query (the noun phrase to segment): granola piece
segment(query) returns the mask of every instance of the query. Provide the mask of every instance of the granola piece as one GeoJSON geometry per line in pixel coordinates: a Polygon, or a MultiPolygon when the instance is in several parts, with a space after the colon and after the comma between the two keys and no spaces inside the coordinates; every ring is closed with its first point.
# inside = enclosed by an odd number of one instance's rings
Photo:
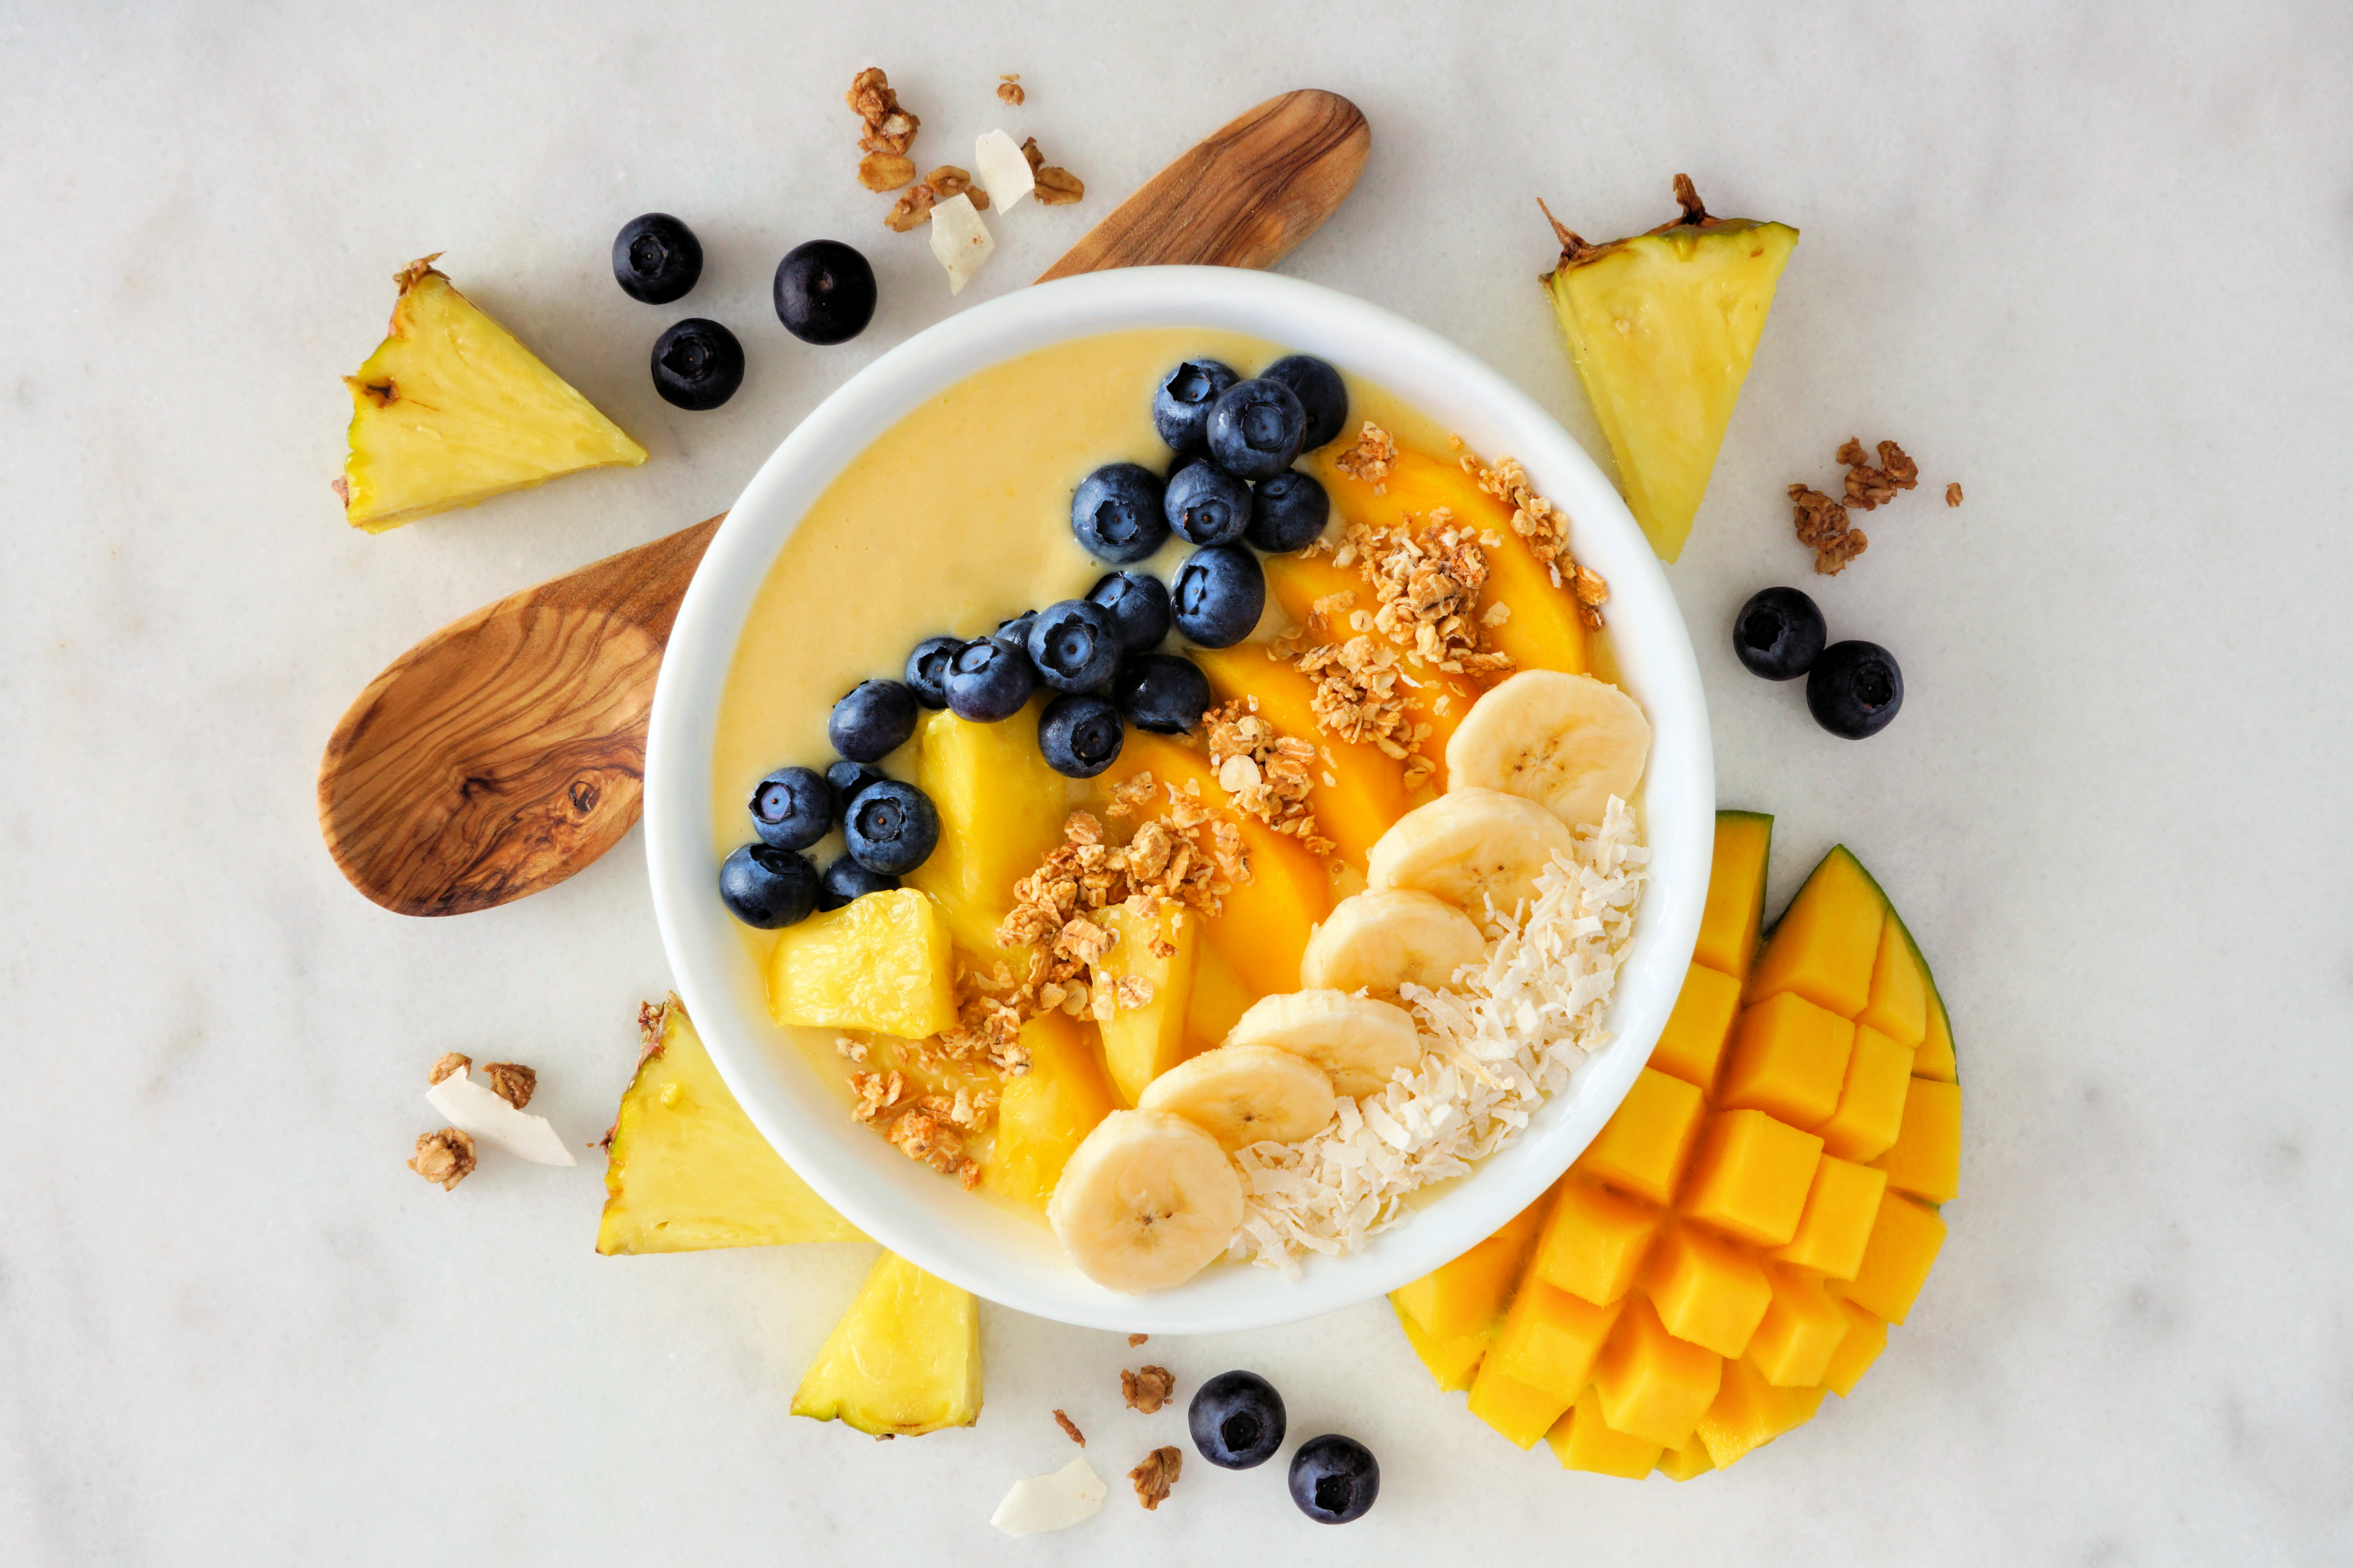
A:
{"type": "Polygon", "coordinates": [[[1276,830],[1297,838],[1314,854],[1329,856],[1337,847],[1318,834],[1307,797],[1314,783],[1314,743],[1302,737],[1283,736],[1240,701],[1230,701],[1205,715],[1203,729],[1212,769],[1235,805],[1276,830]]]}
{"type": "Polygon", "coordinates": [[[1546,564],[1555,584],[1571,586],[1577,603],[1580,624],[1589,630],[1600,630],[1605,623],[1600,607],[1608,599],[1607,581],[1576,561],[1569,548],[1569,520],[1567,513],[1536,492],[1517,460],[1507,456],[1491,468],[1467,455],[1458,460],[1483,491],[1513,508],[1512,525],[1514,532],[1526,542],[1546,564]]]}
{"type": "Polygon", "coordinates": [[[1468,528],[1456,526],[1451,511],[1440,508],[1429,514],[1419,535],[1409,528],[1377,529],[1359,524],[1349,531],[1348,541],[1360,557],[1378,604],[1370,619],[1384,635],[1442,671],[1476,677],[1505,673],[1514,667],[1509,656],[1489,649],[1474,610],[1490,569],[1482,545],[1468,528]]]}
{"type": "Polygon", "coordinates": [[[859,1100],[852,1111],[853,1118],[860,1122],[871,1122],[884,1116],[903,1098],[905,1088],[904,1075],[896,1069],[885,1072],[851,1072],[848,1079],[859,1100]]]}
{"type": "Polygon", "coordinates": [[[975,185],[970,172],[955,165],[942,165],[924,174],[923,184],[931,189],[936,201],[948,201],[960,195],[968,195],[976,209],[987,210],[990,200],[986,190],[975,185]]]}
{"type": "Polygon", "coordinates": [[[996,92],[1000,100],[1011,106],[1019,107],[1026,101],[1026,94],[1019,83],[1019,76],[1016,73],[1002,75],[996,92]]]}
{"type": "Polygon", "coordinates": [[[1957,508],[1962,503],[1963,496],[1962,487],[1959,482],[1954,481],[1947,484],[1945,495],[1946,503],[1948,508],[1957,508]]]}
{"type": "Polygon", "coordinates": [[[469,1071],[472,1066],[471,1059],[464,1054],[453,1051],[446,1053],[435,1061],[428,1072],[428,1084],[436,1084],[454,1073],[469,1071]]]}
{"type": "Polygon", "coordinates": [[[1133,1333],[1127,1336],[1127,1342],[1130,1348],[1134,1348],[1147,1342],[1149,1335],[1141,1333],[1133,1333]]]}
{"type": "Polygon", "coordinates": [[[518,1110],[524,1109],[535,1092],[536,1076],[534,1069],[519,1063],[497,1062],[485,1065],[483,1073],[491,1089],[518,1110]]]}
{"type": "Polygon", "coordinates": [[[1065,168],[1045,164],[1034,136],[1026,140],[1020,150],[1031,167],[1036,199],[1043,205],[1070,205],[1083,198],[1084,184],[1065,168]]]}
{"type": "Polygon", "coordinates": [[[1898,491],[1917,488],[1917,466],[1895,441],[1883,440],[1877,444],[1878,465],[1873,466],[1859,439],[1850,437],[1838,450],[1837,460],[1850,468],[1844,482],[1847,503],[1868,510],[1892,500],[1898,491]]]}
{"type": "Polygon", "coordinates": [[[1053,1419],[1070,1439],[1082,1447],[1086,1447],[1086,1440],[1082,1431],[1062,1409],[1057,1408],[1052,1411],[1053,1419]]]}
{"type": "Polygon", "coordinates": [[[1157,1413],[1175,1391],[1176,1380],[1167,1369],[1155,1365],[1146,1365],[1136,1372],[1123,1370],[1121,1373],[1122,1394],[1126,1405],[1146,1415],[1157,1413]]]}
{"type": "Polygon", "coordinates": [[[1165,1446],[1152,1451],[1129,1475],[1141,1505],[1147,1510],[1155,1510],[1160,1502],[1167,1498],[1181,1471],[1182,1457],[1180,1450],[1172,1446],[1165,1446]]]}
{"type": "Polygon", "coordinates": [[[1794,505],[1794,522],[1798,541],[1815,552],[1815,569],[1819,574],[1835,575],[1868,547],[1868,538],[1862,531],[1852,528],[1846,508],[1825,494],[1799,483],[1788,486],[1788,494],[1794,505]]]}
{"type": "Polygon", "coordinates": [[[885,1133],[886,1140],[912,1159],[929,1164],[942,1174],[955,1174],[964,1163],[962,1138],[948,1118],[949,1108],[943,1096],[924,1096],[895,1118],[885,1133]]]}
{"type": "Polygon", "coordinates": [[[477,1163],[474,1142],[468,1133],[453,1126],[418,1136],[408,1167],[427,1181],[439,1184],[445,1191],[451,1190],[476,1169],[477,1163]]]}
{"type": "Polygon", "coordinates": [[[1118,977],[1111,990],[1117,1009],[1135,1009],[1149,1005],[1155,994],[1151,982],[1142,976],[1130,974],[1118,977]]]}
{"type": "Polygon", "coordinates": [[[903,155],[908,152],[921,125],[918,117],[902,107],[882,69],[871,67],[857,75],[845,100],[860,117],[866,132],[858,143],[862,152],[903,155]]]}
{"type": "Polygon", "coordinates": [[[1363,423],[1357,440],[1337,456],[1334,464],[1340,472],[1377,487],[1377,491],[1388,477],[1398,452],[1394,437],[1369,420],[1363,423]]]}
{"type": "Polygon", "coordinates": [[[935,194],[928,184],[919,183],[903,192],[883,218],[886,226],[898,233],[908,232],[929,221],[935,201],[935,194]]]}
{"type": "Polygon", "coordinates": [[[901,189],[915,178],[914,163],[902,154],[892,153],[873,153],[861,159],[859,167],[859,176],[861,184],[870,191],[880,193],[901,189]]]}

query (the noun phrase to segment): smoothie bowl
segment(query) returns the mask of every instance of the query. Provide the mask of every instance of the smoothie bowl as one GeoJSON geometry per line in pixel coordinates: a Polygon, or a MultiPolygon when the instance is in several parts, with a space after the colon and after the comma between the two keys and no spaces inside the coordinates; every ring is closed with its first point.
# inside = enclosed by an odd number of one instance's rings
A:
{"type": "Polygon", "coordinates": [[[1447,342],[1372,307],[1296,280],[1225,268],[1102,272],[1033,288],[954,317],[877,361],[815,411],[762,468],[714,539],[675,623],[650,721],[645,816],[657,914],[678,985],[731,1089],[790,1166],[860,1229],[921,1267],[992,1300],[1071,1323],[1133,1331],[1210,1332],[1284,1322],[1359,1301],[1420,1275],[1493,1231],[1546,1188],[1615,1110],[1669,1016],[1700,923],[1712,850],[1713,763],[1696,668],[1672,593],[1625,505],[1579,447],[1524,395],[1447,342]]]}

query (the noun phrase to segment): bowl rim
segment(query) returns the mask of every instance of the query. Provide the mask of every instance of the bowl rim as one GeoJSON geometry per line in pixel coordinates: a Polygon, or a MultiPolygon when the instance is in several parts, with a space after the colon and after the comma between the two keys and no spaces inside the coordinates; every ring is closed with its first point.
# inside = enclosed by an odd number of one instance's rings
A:
{"type": "Polygon", "coordinates": [[[720,1073],[755,1127],[802,1179],[861,1232],[937,1276],[1002,1305],[1078,1326],[1129,1331],[1208,1332],[1275,1326],[1365,1301],[1422,1275],[1494,1231],[1548,1188],[1599,1131],[1640,1074],[1678,995],[1704,909],[1713,843],[1714,767],[1704,698],[1688,632],[1659,563],[1615,489],[1577,441],[1518,386],[1448,340],[1375,305],[1295,278],[1210,267],[1151,267],[1081,275],[1017,290],[951,316],[876,358],[814,408],[762,464],[713,537],[686,593],[670,636],[649,717],[644,784],[645,841],[656,919],[679,991],[720,1073]],[[1607,1022],[1616,1037],[1537,1110],[1519,1137],[1414,1214],[1345,1258],[1309,1257],[1296,1274],[1259,1267],[1210,1268],[1174,1289],[1129,1296],[1099,1287],[1070,1263],[1044,1226],[964,1192],[853,1124],[798,1050],[775,1044],[757,972],[715,893],[711,775],[719,701],[744,619],[776,555],[821,490],[881,432],[939,391],[987,367],[1074,338],[1165,325],[1236,331],[1326,359],[1398,395],[1484,454],[1511,454],[1569,518],[1577,557],[1609,581],[1612,646],[1621,679],[1653,726],[1641,818],[1652,859],[1607,1022]]]}

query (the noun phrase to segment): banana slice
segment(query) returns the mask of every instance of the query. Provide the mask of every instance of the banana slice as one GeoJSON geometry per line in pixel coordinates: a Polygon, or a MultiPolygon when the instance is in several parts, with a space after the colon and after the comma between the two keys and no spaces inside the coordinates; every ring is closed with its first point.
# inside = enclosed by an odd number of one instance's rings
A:
{"type": "Polygon", "coordinates": [[[1308,942],[1300,964],[1302,987],[1351,992],[1366,988],[1392,994],[1408,981],[1433,991],[1450,988],[1459,967],[1478,963],[1484,954],[1484,940],[1477,926],[1460,910],[1427,892],[1401,888],[1358,892],[1340,900],[1308,942]]]}
{"type": "Polygon", "coordinates": [[[1535,879],[1556,853],[1568,854],[1574,846],[1570,828],[1542,805],[1515,795],[1450,783],[1449,793],[1410,812],[1392,825],[1367,852],[1367,880],[1371,889],[1403,888],[1422,890],[1463,910],[1476,923],[1485,925],[1488,900],[1498,912],[1508,914],[1523,901],[1533,901],[1535,879]]]}
{"type": "Polygon", "coordinates": [[[1260,1045],[1293,1053],[1324,1068],[1336,1095],[1355,1099],[1385,1087],[1397,1068],[1416,1067],[1423,1051],[1411,1015],[1392,1003],[1327,988],[1264,996],[1245,1012],[1227,1036],[1224,1049],[1260,1045]]]}
{"type": "Polygon", "coordinates": [[[1229,1152],[1258,1142],[1297,1142],[1324,1129],[1335,1113],[1334,1085],[1324,1070],[1303,1056],[1270,1045],[1228,1044],[1184,1061],[1155,1078],[1139,1098],[1138,1108],[1178,1116],[1200,1128],[1229,1152]]]}
{"type": "Polygon", "coordinates": [[[1048,1206],[1048,1221],[1072,1260],[1089,1277],[1110,1289],[1128,1293],[1168,1288],[1183,1282],[1224,1251],[1245,1211],[1241,1184],[1225,1152],[1209,1134],[1180,1117],[1146,1110],[1114,1111],[1095,1126],[1069,1158],[1048,1206]]]}
{"type": "Polygon", "coordinates": [[[1498,790],[1538,802],[1572,827],[1600,823],[1611,795],[1630,801],[1646,763],[1651,731],[1639,707],[1620,689],[1588,675],[1532,669],[1516,673],[1481,696],[1448,741],[1445,756],[1451,784],[1498,790]]]}

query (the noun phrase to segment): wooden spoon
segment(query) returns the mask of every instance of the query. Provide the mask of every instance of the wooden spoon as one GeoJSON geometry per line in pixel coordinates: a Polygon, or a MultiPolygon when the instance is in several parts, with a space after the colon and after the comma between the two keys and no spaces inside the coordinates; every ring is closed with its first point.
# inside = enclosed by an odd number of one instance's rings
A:
{"type": "MultiPolygon", "coordinates": [[[[714,518],[493,603],[440,629],[386,667],[345,712],[324,750],[318,784],[319,817],[329,850],[349,881],[375,903],[405,915],[453,915],[501,905],[566,879],[608,850],[640,816],[648,719],[658,671],[681,600],[721,520],[714,518]]],[[[1304,89],[1262,102],[1189,150],[1093,228],[1039,280],[1126,266],[1179,263],[1267,268],[1290,252],[1329,216],[1356,184],[1370,148],[1369,126],[1354,104],[1330,92],[1304,89]]]]}

